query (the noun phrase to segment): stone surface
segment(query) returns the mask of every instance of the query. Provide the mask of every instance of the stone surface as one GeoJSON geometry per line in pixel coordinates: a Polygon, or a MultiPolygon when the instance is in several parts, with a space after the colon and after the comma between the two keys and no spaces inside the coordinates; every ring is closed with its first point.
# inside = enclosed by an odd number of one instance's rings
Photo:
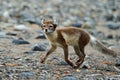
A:
{"type": "Polygon", "coordinates": [[[12,43],[20,45],[21,44],[31,44],[29,42],[24,40],[20,38],[18,39],[14,39],[12,42],[12,43]]]}
{"type": "Polygon", "coordinates": [[[39,43],[35,45],[32,49],[34,51],[46,51],[47,47],[46,48],[45,44],[39,43]]]}
{"type": "Polygon", "coordinates": [[[66,76],[62,79],[65,80],[78,80],[78,78],[74,76],[70,75],[68,76],[66,76]]]}
{"type": "MultiPolygon", "coordinates": [[[[118,80],[120,79],[120,75],[119,68],[120,70],[119,61],[120,63],[119,55],[115,58],[108,56],[105,55],[88,45],[85,48],[86,57],[84,62],[80,67],[78,70],[74,69],[68,65],[64,59],[64,55],[62,49],[58,47],[47,59],[44,64],[39,63],[41,60],[45,55],[47,47],[49,48],[48,41],[44,36],[42,32],[40,27],[42,18],[50,17],[54,16],[57,20],[59,28],[60,27],[68,26],[72,25],[73,26],[77,26],[81,29],[81,22],[86,22],[87,24],[87,28],[83,29],[87,32],[90,33],[100,41],[103,42],[103,40],[107,42],[106,43],[105,45],[109,45],[108,49],[109,48],[113,48],[112,49],[117,52],[120,52],[120,46],[119,48],[120,40],[120,28],[119,24],[120,18],[120,1],[118,0],[63,0],[11,0],[0,0],[0,80],[118,80]],[[42,51],[34,51],[30,50],[35,46],[36,46],[35,44],[37,44],[37,50],[41,50],[42,48],[42,51]],[[21,41],[22,40],[26,41],[30,43],[25,45],[20,43],[22,42],[21,41]],[[15,39],[15,43],[10,42],[14,40],[15,39]],[[14,45],[16,43],[21,45],[14,45]],[[18,39],[20,38],[24,38],[23,39],[18,39]],[[17,39],[18,42],[16,42],[17,39]],[[40,38],[38,39],[35,38],[40,38]]],[[[75,63],[78,58],[75,54],[75,53],[72,47],[69,47],[69,58],[75,65],[75,63]]],[[[27,42],[23,42],[22,43],[26,43],[27,42]]]]}

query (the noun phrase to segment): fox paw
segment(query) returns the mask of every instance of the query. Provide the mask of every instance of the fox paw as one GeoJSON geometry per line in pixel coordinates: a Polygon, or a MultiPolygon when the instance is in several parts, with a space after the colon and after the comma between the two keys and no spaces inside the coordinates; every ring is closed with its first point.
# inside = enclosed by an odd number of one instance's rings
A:
{"type": "Polygon", "coordinates": [[[39,62],[44,63],[45,63],[45,60],[42,60],[39,62]]]}
{"type": "Polygon", "coordinates": [[[78,66],[73,66],[74,69],[78,69],[80,67],[78,66]]]}

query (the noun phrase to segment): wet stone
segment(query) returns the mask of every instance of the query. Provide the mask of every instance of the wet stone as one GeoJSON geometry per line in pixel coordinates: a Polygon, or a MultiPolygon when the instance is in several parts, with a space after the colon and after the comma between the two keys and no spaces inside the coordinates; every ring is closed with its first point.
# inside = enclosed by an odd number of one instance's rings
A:
{"type": "Polygon", "coordinates": [[[113,21],[114,19],[114,18],[113,14],[108,14],[104,17],[106,21],[113,21]]]}
{"type": "Polygon", "coordinates": [[[106,27],[108,27],[110,29],[115,30],[120,28],[120,23],[108,22],[106,23],[106,27]]]}
{"type": "Polygon", "coordinates": [[[6,35],[15,36],[18,34],[12,32],[8,32],[7,34],[6,32],[6,35]]]}
{"type": "Polygon", "coordinates": [[[32,51],[46,51],[47,47],[46,48],[45,44],[40,43],[36,44],[34,47],[33,45],[32,51]]]}
{"type": "Polygon", "coordinates": [[[113,35],[108,35],[107,38],[109,39],[113,39],[113,35]]]}
{"type": "Polygon", "coordinates": [[[28,52],[24,52],[24,54],[34,54],[36,52],[32,51],[26,51],[28,52]]]}
{"type": "Polygon", "coordinates": [[[20,38],[18,39],[13,39],[12,43],[20,45],[21,44],[31,44],[29,42],[24,40],[20,38]]]}
{"type": "Polygon", "coordinates": [[[46,39],[45,35],[41,33],[42,34],[40,34],[35,38],[38,39],[46,39]]]}
{"type": "Polygon", "coordinates": [[[16,25],[14,26],[14,30],[19,31],[27,30],[30,29],[26,26],[22,24],[20,25],[16,25]]]}
{"type": "Polygon", "coordinates": [[[79,79],[75,76],[69,75],[67,76],[66,76],[62,79],[65,80],[77,80],[79,79]]]}
{"type": "Polygon", "coordinates": [[[120,66],[120,59],[119,57],[116,61],[115,66],[120,66]]]}
{"type": "Polygon", "coordinates": [[[4,32],[0,32],[0,38],[2,38],[6,36],[4,32]]]}
{"type": "Polygon", "coordinates": [[[21,77],[24,78],[31,78],[35,76],[35,74],[31,71],[25,71],[21,73],[21,77]]]}
{"type": "Polygon", "coordinates": [[[81,23],[74,23],[69,26],[78,27],[82,27],[82,23],[83,25],[82,21],[81,23]]]}

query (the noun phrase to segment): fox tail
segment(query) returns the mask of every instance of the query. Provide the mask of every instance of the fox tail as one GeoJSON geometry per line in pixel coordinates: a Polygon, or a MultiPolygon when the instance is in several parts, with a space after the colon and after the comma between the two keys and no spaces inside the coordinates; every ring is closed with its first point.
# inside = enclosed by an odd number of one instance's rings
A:
{"type": "Polygon", "coordinates": [[[114,51],[108,48],[99,41],[94,37],[91,35],[90,36],[90,43],[93,48],[95,48],[101,52],[105,54],[110,55],[114,57],[117,57],[117,53],[114,51]]]}

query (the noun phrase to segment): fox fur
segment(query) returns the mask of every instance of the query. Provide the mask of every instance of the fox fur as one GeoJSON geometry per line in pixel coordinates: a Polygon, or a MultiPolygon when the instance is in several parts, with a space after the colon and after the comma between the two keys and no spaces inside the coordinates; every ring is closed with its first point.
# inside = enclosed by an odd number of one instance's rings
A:
{"type": "Polygon", "coordinates": [[[112,51],[114,50],[109,49],[106,47],[99,41],[94,37],[82,29],[73,27],[67,27],[57,28],[57,24],[53,21],[49,21],[43,20],[42,23],[41,27],[46,37],[50,43],[51,47],[48,52],[47,52],[45,56],[41,61],[41,63],[44,63],[47,58],[57,47],[58,46],[62,48],[63,48],[65,61],[72,67],[76,69],[77,67],[78,69],[83,62],[85,57],[85,55],[86,55],[84,50],[87,44],[89,43],[94,47],[98,49],[100,51],[105,54],[111,55],[111,56],[115,57],[117,56],[116,52],[112,51]],[[69,45],[73,46],[73,47],[75,51],[75,54],[80,58],[76,61],[76,65],[73,64],[68,58],[68,46],[71,46],[69,45]]]}

